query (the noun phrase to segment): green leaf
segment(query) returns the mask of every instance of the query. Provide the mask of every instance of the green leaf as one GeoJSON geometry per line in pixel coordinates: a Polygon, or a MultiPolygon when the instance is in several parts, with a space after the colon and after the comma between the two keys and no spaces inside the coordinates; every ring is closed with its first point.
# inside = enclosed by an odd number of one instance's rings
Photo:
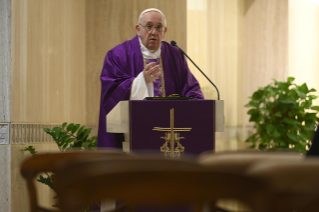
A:
{"type": "Polygon", "coordinates": [[[266,128],[268,133],[270,133],[276,130],[275,126],[271,124],[267,124],[266,128]]]}
{"type": "Polygon", "coordinates": [[[67,135],[63,137],[62,140],[64,142],[66,142],[71,136],[72,135],[67,135]]]}
{"type": "Polygon", "coordinates": [[[75,124],[71,131],[72,135],[73,134],[79,129],[80,125],[81,124],[75,124]]]}
{"type": "Polygon", "coordinates": [[[304,83],[299,87],[299,91],[303,92],[301,93],[307,94],[309,91],[306,83],[304,83]]]}
{"type": "Polygon", "coordinates": [[[22,151],[27,151],[32,155],[36,154],[37,153],[34,147],[33,146],[29,146],[27,147],[22,149],[22,151]]]}
{"type": "Polygon", "coordinates": [[[48,128],[43,128],[43,129],[46,133],[50,134],[50,131],[52,131],[48,128]]]}
{"type": "Polygon", "coordinates": [[[78,131],[77,133],[77,137],[82,133],[85,127],[86,126],[82,126],[78,131]]]}
{"type": "Polygon", "coordinates": [[[312,100],[307,100],[301,104],[302,106],[303,107],[307,109],[311,109],[310,108],[312,104],[312,100]]]}
{"type": "Polygon", "coordinates": [[[50,187],[50,188],[54,190],[54,188],[53,183],[49,177],[44,177],[41,175],[40,175],[38,180],[37,178],[37,181],[42,183],[50,187]]]}
{"type": "Polygon", "coordinates": [[[91,144],[88,142],[83,142],[82,145],[82,147],[86,148],[87,147],[91,144]]]}
{"type": "Polygon", "coordinates": [[[293,77],[288,77],[287,80],[290,84],[292,82],[296,79],[293,77]]]}
{"type": "Polygon", "coordinates": [[[252,114],[257,112],[257,109],[251,109],[246,113],[248,114],[252,114]]]}
{"type": "Polygon", "coordinates": [[[296,102],[294,99],[290,98],[286,99],[280,100],[281,103],[288,104],[295,104],[296,102]]]}
{"type": "Polygon", "coordinates": [[[279,110],[278,112],[273,115],[277,117],[282,117],[282,114],[279,110]]]}
{"type": "Polygon", "coordinates": [[[72,131],[73,127],[74,127],[74,123],[72,123],[67,126],[67,131],[72,131]]]}
{"type": "Polygon", "coordinates": [[[265,144],[260,143],[258,147],[260,150],[263,150],[267,148],[267,145],[265,144]]]}
{"type": "Polygon", "coordinates": [[[65,143],[62,147],[63,151],[64,150],[70,145],[67,143],[65,143]]]}
{"type": "Polygon", "coordinates": [[[91,132],[91,128],[87,128],[89,129],[85,129],[82,136],[81,135],[81,140],[85,140],[90,133],[91,132]]]}
{"type": "Polygon", "coordinates": [[[309,90],[309,94],[311,92],[316,92],[316,89],[312,88],[309,90]]]}
{"type": "Polygon", "coordinates": [[[59,141],[60,132],[58,130],[57,133],[56,131],[54,135],[53,133],[53,138],[55,141],[59,141]]]}
{"type": "Polygon", "coordinates": [[[249,149],[255,149],[256,147],[256,145],[254,144],[246,148],[249,149]]]}
{"type": "Polygon", "coordinates": [[[263,99],[264,91],[260,89],[260,90],[257,91],[253,94],[252,99],[253,100],[260,100],[262,97],[263,99]]]}
{"type": "Polygon", "coordinates": [[[248,107],[259,107],[260,102],[251,101],[245,106],[248,107]]]}
{"type": "Polygon", "coordinates": [[[291,140],[295,142],[299,142],[300,141],[300,137],[294,133],[290,132],[288,132],[287,135],[291,140]]]}
{"type": "Polygon", "coordinates": [[[311,109],[314,110],[319,111],[319,106],[312,106],[311,109]]]}
{"type": "Polygon", "coordinates": [[[312,100],[317,99],[318,96],[314,95],[308,95],[309,100],[312,100]]]}
{"type": "Polygon", "coordinates": [[[302,153],[306,153],[306,148],[305,148],[307,144],[308,143],[300,142],[298,143],[296,143],[294,149],[295,149],[302,153]]]}
{"type": "Polygon", "coordinates": [[[62,128],[60,127],[54,127],[52,130],[52,131],[57,132],[61,132],[62,130],[62,128]]]}
{"type": "Polygon", "coordinates": [[[282,135],[276,130],[271,133],[270,134],[271,137],[276,138],[278,138],[282,135]]]}
{"type": "Polygon", "coordinates": [[[298,125],[298,121],[297,121],[293,119],[285,118],[281,121],[287,124],[293,125],[295,125],[293,126],[298,125]]]}
{"type": "Polygon", "coordinates": [[[69,123],[65,122],[62,124],[62,128],[64,129],[67,125],[69,123]]]}
{"type": "Polygon", "coordinates": [[[66,138],[67,134],[66,132],[60,132],[59,135],[58,141],[62,141],[64,138],[65,136],[66,138]]]}
{"type": "Polygon", "coordinates": [[[296,91],[298,95],[301,99],[305,99],[306,97],[306,93],[303,92],[298,90],[297,88],[296,91]]]}
{"type": "Polygon", "coordinates": [[[315,121],[317,119],[317,115],[316,117],[317,113],[306,113],[304,116],[305,120],[308,121],[308,120],[311,121],[315,121]]]}
{"type": "Polygon", "coordinates": [[[76,138],[71,138],[67,140],[66,141],[67,145],[68,144],[76,140],[76,138]]]}

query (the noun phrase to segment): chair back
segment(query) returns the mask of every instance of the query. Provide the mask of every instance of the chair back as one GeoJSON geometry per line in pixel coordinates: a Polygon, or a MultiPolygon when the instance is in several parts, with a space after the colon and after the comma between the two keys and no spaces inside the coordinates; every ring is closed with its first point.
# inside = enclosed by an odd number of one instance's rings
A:
{"type": "Polygon", "coordinates": [[[56,173],[56,178],[57,192],[60,198],[60,204],[62,211],[74,212],[79,210],[85,206],[89,201],[95,201],[103,199],[114,199],[127,202],[129,206],[128,211],[134,211],[137,206],[146,205],[158,206],[171,205],[181,205],[185,204],[194,206],[195,211],[202,211],[204,203],[208,201],[215,201],[220,198],[230,198],[241,199],[248,202],[257,211],[265,211],[266,206],[263,201],[267,195],[267,188],[257,180],[238,174],[224,172],[212,171],[194,162],[179,160],[174,160],[159,158],[107,158],[101,159],[97,158],[95,159],[80,160],[67,163],[61,164],[56,173]]]}
{"type": "Polygon", "coordinates": [[[81,159],[97,158],[112,157],[118,156],[125,157],[133,157],[135,156],[119,151],[114,150],[110,151],[76,151],[59,153],[55,153],[37,154],[30,157],[23,161],[20,168],[20,171],[23,177],[26,179],[27,183],[29,198],[30,208],[30,212],[47,211],[51,211],[40,206],[39,207],[36,190],[34,182],[34,178],[40,173],[47,172],[55,172],[59,164],[62,164],[67,162],[74,161],[81,159]]]}

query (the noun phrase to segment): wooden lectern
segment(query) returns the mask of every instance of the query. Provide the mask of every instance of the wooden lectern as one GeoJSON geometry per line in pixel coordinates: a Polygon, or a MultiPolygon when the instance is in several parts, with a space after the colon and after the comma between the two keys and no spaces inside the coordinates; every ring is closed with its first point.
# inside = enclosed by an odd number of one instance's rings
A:
{"type": "Polygon", "coordinates": [[[124,151],[145,150],[149,150],[162,152],[166,156],[177,157],[184,152],[195,154],[199,154],[205,151],[215,149],[215,132],[224,132],[224,100],[134,100],[130,101],[120,101],[107,116],[107,132],[112,133],[126,133],[126,141],[122,143],[124,151]]]}

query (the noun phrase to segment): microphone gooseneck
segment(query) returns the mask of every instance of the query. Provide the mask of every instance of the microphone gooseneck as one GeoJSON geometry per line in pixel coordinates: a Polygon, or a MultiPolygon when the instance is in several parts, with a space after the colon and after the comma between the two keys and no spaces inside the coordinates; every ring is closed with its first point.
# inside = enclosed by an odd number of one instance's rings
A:
{"type": "Polygon", "coordinates": [[[206,75],[191,59],[177,44],[175,41],[171,41],[171,45],[175,46],[189,59],[193,64],[205,77],[215,88],[217,92],[218,96],[218,100],[220,100],[220,96],[218,88],[216,86],[206,75]]]}

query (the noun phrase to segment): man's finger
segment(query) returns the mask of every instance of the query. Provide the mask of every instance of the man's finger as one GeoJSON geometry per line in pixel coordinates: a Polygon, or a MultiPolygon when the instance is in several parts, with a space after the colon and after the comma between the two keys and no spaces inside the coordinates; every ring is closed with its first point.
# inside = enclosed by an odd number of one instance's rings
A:
{"type": "Polygon", "coordinates": [[[159,65],[155,65],[155,66],[149,69],[148,72],[152,72],[152,73],[159,69],[160,69],[159,65]]]}
{"type": "Polygon", "coordinates": [[[155,62],[150,62],[152,63],[147,64],[144,69],[146,72],[148,70],[155,65],[155,62]]]}

